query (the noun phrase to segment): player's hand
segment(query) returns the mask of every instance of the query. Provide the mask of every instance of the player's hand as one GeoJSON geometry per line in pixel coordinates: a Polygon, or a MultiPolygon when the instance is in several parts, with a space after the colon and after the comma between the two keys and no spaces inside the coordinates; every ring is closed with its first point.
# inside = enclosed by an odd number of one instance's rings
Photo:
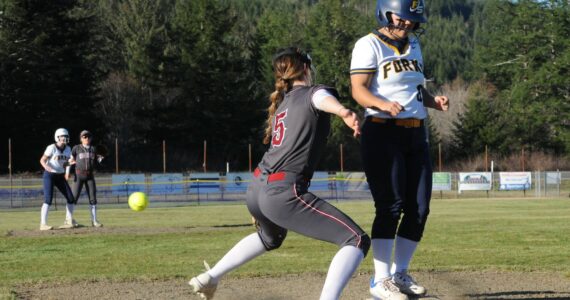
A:
{"type": "Polygon", "coordinates": [[[66,181],[69,180],[69,174],[65,174],[64,176],[66,181]]]}
{"type": "Polygon", "coordinates": [[[434,99],[435,109],[442,111],[448,111],[449,107],[449,100],[447,96],[435,96],[434,99]]]}
{"type": "Polygon", "coordinates": [[[372,107],[371,108],[379,111],[387,113],[391,116],[394,117],[402,111],[404,111],[404,108],[400,104],[396,102],[386,101],[380,100],[378,106],[372,107]]]}
{"type": "Polygon", "coordinates": [[[361,134],[360,129],[360,121],[356,113],[348,109],[344,108],[340,110],[339,114],[342,118],[346,125],[353,130],[353,136],[356,137],[361,134]]]}
{"type": "Polygon", "coordinates": [[[104,157],[105,156],[99,155],[97,157],[97,162],[100,163],[103,161],[104,157]]]}

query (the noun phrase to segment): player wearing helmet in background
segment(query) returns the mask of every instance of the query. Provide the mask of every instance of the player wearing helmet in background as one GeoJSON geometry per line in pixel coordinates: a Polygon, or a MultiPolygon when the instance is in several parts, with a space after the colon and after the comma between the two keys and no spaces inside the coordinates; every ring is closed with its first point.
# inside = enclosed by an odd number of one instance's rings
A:
{"type": "Polygon", "coordinates": [[[69,134],[67,130],[63,128],[56,129],[54,136],[55,143],[48,146],[40,159],[40,163],[44,169],[43,176],[43,181],[44,195],[45,199],[41,209],[41,215],[40,230],[51,230],[53,227],[47,224],[49,208],[52,202],[53,196],[53,188],[55,185],[67,200],[66,209],[66,220],[63,227],[73,227],[75,223],[71,217],[73,210],[74,199],[70,188],[65,178],[65,169],[68,165],[68,161],[71,155],[71,150],[68,145],[69,141],[69,134]]]}
{"type": "Polygon", "coordinates": [[[275,80],[275,90],[271,96],[264,142],[270,145],[254,173],[254,178],[247,191],[247,205],[250,212],[257,220],[257,232],[247,236],[240,241],[211,269],[191,279],[189,283],[195,292],[207,299],[212,298],[221,277],[232,270],[269,251],[279,248],[285,239],[289,230],[317,239],[337,244],[340,248],[331,263],[321,294],[321,299],[338,299],[343,289],[369,249],[370,238],[352,219],[333,206],[308,191],[309,184],[318,160],[325,145],[330,128],[330,114],[334,114],[342,118],[346,125],[354,130],[355,135],[359,134],[359,123],[355,113],[346,108],[338,102],[336,90],[322,85],[312,85],[311,74],[311,59],[307,54],[297,48],[287,48],[277,54],[273,61],[275,80]]]}
{"type": "MultiPolygon", "coordinates": [[[[72,190],[74,198],[74,202],[76,205],[81,193],[82,187],[85,186],[89,200],[92,226],[96,227],[100,227],[104,226],[97,220],[97,210],[96,187],[94,175],[94,168],[96,164],[101,162],[103,158],[103,155],[98,155],[95,148],[92,144],[92,135],[88,130],[83,130],[80,134],[80,138],[81,144],[75,145],[71,152],[71,156],[69,160],[70,165],[74,167],[74,176],[72,190]]],[[[68,167],[66,171],[66,179],[68,179],[71,167],[68,167]]]]}
{"type": "Polygon", "coordinates": [[[358,40],[353,49],[350,71],[351,75],[352,96],[365,110],[365,120],[362,128],[361,151],[364,168],[375,204],[375,216],[371,234],[375,274],[370,283],[370,292],[377,299],[408,299],[407,295],[415,296],[425,294],[426,289],[414,281],[407,271],[410,261],[423,234],[429,211],[432,185],[432,171],[426,127],[423,120],[427,117],[426,106],[445,112],[448,108],[448,99],[444,96],[431,96],[424,87],[424,65],[418,37],[422,32],[419,24],[426,23],[424,0],[378,0],[375,14],[380,28],[358,40]]]}

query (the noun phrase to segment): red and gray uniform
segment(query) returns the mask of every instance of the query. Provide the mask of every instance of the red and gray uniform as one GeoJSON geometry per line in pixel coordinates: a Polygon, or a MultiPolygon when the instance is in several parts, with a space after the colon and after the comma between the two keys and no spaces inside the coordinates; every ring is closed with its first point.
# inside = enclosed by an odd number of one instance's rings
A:
{"type": "Polygon", "coordinates": [[[94,146],[86,147],[80,144],[73,147],[71,154],[75,161],[75,175],[72,188],[75,204],[78,200],[83,186],[85,185],[90,204],[93,205],[97,204],[96,193],[96,186],[93,174],[94,169],[97,159],[96,150],[94,146]]]}
{"type": "Polygon", "coordinates": [[[273,132],[270,147],[255,170],[253,182],[248,188],[247,197],[247,207],[258,223],[258,232],[267,250],[276,249],[281,245],[289,230],[317,239],[334,243],[340,246],[352,245],[361,248],[366,256],[371,241],[362,229],[349,217],[333,206],[308,191],[309,183],[326,142],[330,129],[330,115],[314,107],[312,99],[314,92],[320,89],[326,89],[333,95],[337,95],[336,90],[323,86],[297,86],[287,93],[275,114],[272,127],[273,132]]]}

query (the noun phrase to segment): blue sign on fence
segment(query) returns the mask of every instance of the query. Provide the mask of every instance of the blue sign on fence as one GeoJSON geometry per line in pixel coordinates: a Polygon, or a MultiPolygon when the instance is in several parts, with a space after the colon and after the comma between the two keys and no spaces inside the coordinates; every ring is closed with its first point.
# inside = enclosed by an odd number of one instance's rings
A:
{"type": "Polygon", "coordinates": [[[248,186],[252,179],[252,173],[248,172],[237,172],[235,173],[227,173],[225,177],[224,186],[223,184],[224,191],[229,193],[236,192],[245,192],[248,186]]]}
{"type": "Polygon", "coordinates": [[[189,193],[199,193],[201,194],[206,193],[217,193],[221,192],[220,185],[220,177],[219,173],[210,172],[208,173],[190,173],[189,193]]]}
{"type": "Polygon", "coordinates": [[[183,174],[179,173],[168,173],[166,174],[152,174],[151,180],[152,180],[151,190],[151,194],[158,195],[163,195],[167,194],[174,195],[178,195],[183,194],[184,190],[183,174]]]}
{"type": "Polygon", "coordinates": [[[112,185],[113,183],[112,190],[114,196],[122,196],[129,195],[134,192],[145,192],[145,174],[112,174],[112,185]]]}
{"type": "Polygon", "coordinates": [[[328,172],[322,172],[318,171],[320,172],[314,172],[312,180],[309,188],[311,192],[326,191],[332,190],[331,189],[329,177],[329,176],[328,172]]]}

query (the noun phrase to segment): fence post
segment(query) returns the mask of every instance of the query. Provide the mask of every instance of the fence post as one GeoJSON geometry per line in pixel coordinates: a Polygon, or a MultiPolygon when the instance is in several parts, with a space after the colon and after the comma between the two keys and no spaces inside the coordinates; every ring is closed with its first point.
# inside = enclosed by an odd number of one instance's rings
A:
{"type": "Polygon", "coordinates": [[[11,138],[9,138],[8,141],[8,165],[9,174],[10,188],[10,208],[13,208],[13,188],[12,169],[12,153],[11,148],[12,150],[11,143],[11,138]]]}
{"type": "Polygon", "coordinates": [[[164,139],[163,141],[163,148],[162,146],[163,154],[163,173],[166,173],[166,144],[164,139]]]}
{"type": "Polygon", "coordinates": [[[208,141],[204,140],[203,153],[203,171],[206,172],[207,172],[207,162],[206,164],[207,158],[207,142],[208,141]]]}
{"type": "Polygon", "coordinates": [[[118,174],[119,174],[119,157],[118,152],[119,154],[118,143],[118,138],[115,138],[115,162],[116,168],[115,173],[118,174]]]}
{"type": "Polygon", "coordinates": [[[249,166],[249,171],[251,174],[252,170],[252,149],[251,144],[252,143],[248,144],[248,150],[249,166]]]}

